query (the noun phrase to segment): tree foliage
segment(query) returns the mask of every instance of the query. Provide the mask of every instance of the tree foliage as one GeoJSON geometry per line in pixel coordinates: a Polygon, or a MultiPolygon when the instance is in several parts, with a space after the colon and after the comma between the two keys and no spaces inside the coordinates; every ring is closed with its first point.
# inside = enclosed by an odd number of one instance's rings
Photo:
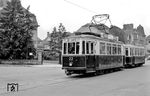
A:
{"type": "Polygon", "coordinates": [[[2,16],[0,18],[0,59],[27,59],[29,54],[29,52],[35,53],[35,49],[33,44],[32,37],[33,35],[32,30],[35,30],[37,27],[38,26],[34,24],[33,25],[31,17],[34,15],[29,12],[29,8],[28,10],[23,8],[20,1],[18,0],[10,0],[12,1],[8,2],[6,8],[3,9],[2,16]]]}
{"type": "Polygon", "coordinates": [[[69,32],[66,32],[66,29],[62,23],[61,22],[58,28],[58,32],[56,28],[57,27],[54,27],[52,33],[51,32],[51,37],[50,46],[53,51],[58,51],[56,52],[61,53],[62,47],[62,39],[64,39],[64,38],[69,36],[70,35],[69,32]]]}

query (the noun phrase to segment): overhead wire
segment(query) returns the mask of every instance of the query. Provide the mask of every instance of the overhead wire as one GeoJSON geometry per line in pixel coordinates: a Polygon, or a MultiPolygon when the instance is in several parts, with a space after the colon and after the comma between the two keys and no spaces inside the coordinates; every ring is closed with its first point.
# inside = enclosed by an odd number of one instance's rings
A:
{"type": "Polygon", "coordinates": [[[80,8],[85,10],[89,12],[91,12],[95,14],[96,14],[98,13],[94,11],[89,9],[77,4],[72,2],[68,0],[63,0],[66,2],[80,8]]]}
{"type": "MultiPolygon", "coordinates": [[[[70,4],[80,8],[89,12],[96,14],[98,14],[98,13],[94,11],[84,7],[78,4],[72,2],[68,0],[63,0],[66,2],[70,4]]],[[[102,14],[107,16],[107,19],[103,19],[98,22],[96,21],[94,16],[92,18],[91,23],[95,23],[97,26],[97,22],[98,23],[102,21],[107,20],[105,22],[105,24],[108,19],[112,27],[112,24],[108,14],[102,14]]],[[[91,30],[90,26],[91,27],[89,24],[89,28],[90,32],[91,30]]],[[[95,16],[99,16],[100,15],[95,15],[95,16]]]]}

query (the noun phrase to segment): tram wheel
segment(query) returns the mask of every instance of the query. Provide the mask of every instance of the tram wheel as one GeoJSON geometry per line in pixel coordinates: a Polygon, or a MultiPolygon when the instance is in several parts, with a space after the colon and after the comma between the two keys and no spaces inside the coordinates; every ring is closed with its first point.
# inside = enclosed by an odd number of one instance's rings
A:
{"type": "Polygon", "coordinates": [[[105,74],[104,73],[104,70],[100,70],[99,73],[101,75],[105,74]]]}
{"type": "Polygon", "coordinates": [[[72,75],[70,74],[72,73],[67,70],[65,70],[65,74],[68,76],[72,75]]]}
{"type": "Polygon", "coordinates": [[[95,76],[99,75],[99,73],[97,69],[94,73],[94,77],[95,76]]]}

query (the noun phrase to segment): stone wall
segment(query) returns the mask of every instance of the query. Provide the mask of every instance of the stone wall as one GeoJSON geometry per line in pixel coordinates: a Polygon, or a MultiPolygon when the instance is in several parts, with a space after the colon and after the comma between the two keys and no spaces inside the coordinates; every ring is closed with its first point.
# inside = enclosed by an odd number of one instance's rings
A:
{"type": "Polygon", "coordinates": [[[0,64],[4,64],[15,65],[40,65],[42,63],[37,60],[0,60],[0,64]]]}

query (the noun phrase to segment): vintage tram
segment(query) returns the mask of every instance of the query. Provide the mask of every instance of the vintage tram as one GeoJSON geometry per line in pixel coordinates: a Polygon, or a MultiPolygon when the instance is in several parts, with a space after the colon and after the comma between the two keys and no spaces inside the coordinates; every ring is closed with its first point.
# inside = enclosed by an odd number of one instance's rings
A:
{"type": "Polygon", "coordinates": [[[143,46],[138,46],[127,44],[125,45],[124,46],[125,54],[125,58],[124,62],[125,60],[124,65],[126,67],[134,67],[143,65],[145,62],[145,47],[143,46]]]}
{"type": "Polygon", "coordinates": [[[118,68],[122,68],[124,63],[123,62],[124,56],[123,47],[123,43],[119,41],[106,39],[97,37],[98,36],[91,35],[87,35],[83,34],[85,35],[76,35],[68,37],[63,40],[63,44],[62,61],[62,69],[65,69],[65,73],[68,75],[75,74],[73,73],[82,74],[91,72],[96,73],[102,70],[109,69],[118,68]]]}
{"type": "Polygon", "coordinates": [[[66,75],[77,74],[93,73],[96,74],[100,72],[104,72],[106,70],[116,70],[121,69],[127,67],[134,67],[143,65],[145,62],[145,47],[137,44],[133,44],[131,43],[127,44],[126,42],[127,38],[124,32],[118,31],[116,30],[122,30],[114,27],[114,33],[113,30],[113,26],[110,27],[112,28],[108,28],[105,24],[101,23],[101,21],[109,20],[110,22],[109,15],[107,14],[99,14],[101,15],[97,15],[93,16],[91,23],[85,25],[80,28],[75,34],[64,39],[63,38],[62,47],[62,67],[65,71],[66,75]]]}
{"type": "Polygon", "coordinates": [[[66,75],[76,74],[95,73],[97,74],[98,73],[107,69],[113,70],[114,69],[121,69],[125,67],[129,67],[140,66],[144,64],[145,62],[145,51],[144,47],[132,45],[127,44],[127,45],[120,41],[110,39],[102,38],[98,37],[98,36],[86,34],[81,34],[83,35],[75,35],[68,37],[63,40],[62,62],[62,69],[66,69],[65,70],[66,75]]]}

